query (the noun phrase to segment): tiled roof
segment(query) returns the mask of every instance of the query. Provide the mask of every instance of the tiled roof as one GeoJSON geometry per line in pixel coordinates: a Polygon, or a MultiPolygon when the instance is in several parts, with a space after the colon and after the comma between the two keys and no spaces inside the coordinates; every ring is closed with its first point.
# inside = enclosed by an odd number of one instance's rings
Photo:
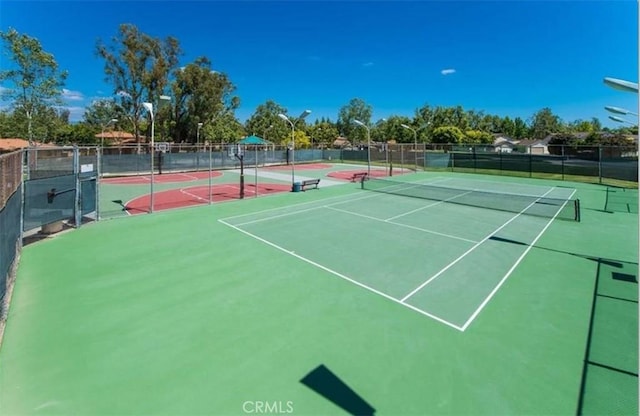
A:
{"type": "Polygon", "coordinates": [[[28,140],[17,138],[8,138],[4,139],[0,139],[0,151],[12,151],[21,149],[29,146],[28,140]]]}

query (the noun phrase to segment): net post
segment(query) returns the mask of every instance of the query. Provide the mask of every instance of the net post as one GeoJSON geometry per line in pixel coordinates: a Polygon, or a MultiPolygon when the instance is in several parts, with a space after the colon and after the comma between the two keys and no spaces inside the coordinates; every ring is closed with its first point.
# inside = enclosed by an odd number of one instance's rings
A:
{"type": "Polygon", "coordinates": [[[578,199],[576,199],[574,203],[575,211],[575,220],[579,222],[581,221],[580,204],[580,200],[578,199]]]}

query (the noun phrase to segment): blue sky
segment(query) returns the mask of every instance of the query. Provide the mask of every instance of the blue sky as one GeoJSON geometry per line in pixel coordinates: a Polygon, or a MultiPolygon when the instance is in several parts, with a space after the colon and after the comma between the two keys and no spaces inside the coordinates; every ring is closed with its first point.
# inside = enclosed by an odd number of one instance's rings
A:
{"type": "MultiPolygon", "coordinates": [[[[638,81],[638,8],[636,0],[578,1],[394,1],[231,1],[140,1],[23,1],[1,0],[0,5],[0,29],[12,28],[39,39],[45,50],[53,53],[61,68],[69,71],[65,94],[74,121],[81,118],[82,108],[97,98],[111,97],[112,88],[104,82],[103,62],[95,55],[96,40],[114,36],[120,23],[131,23],[147,34],[158,37],[175,36],[185,52],[180,64],[187,64],[199,56],[207,56],[217,71],[225,72],[235,84],[242,103],[236,114],[242,122],[263,102],[272,99],[296,115],[306,109],[313,110],[308,122],[324,116],[336,120],[339,109],[356,96],[373,106],[373,121],[393,114],[411,116],[423,104],[446,106],[458,105],[492,114],[529,119],[535,111],[548,106],[565,121],[598,117],[606,126],[619,127],[603,108],[606,104],[638,112],[638,95],[611,90],[601,82],[605,76],[638,81]]],[[[3,56],[0,67],[6,70],[7,64],[3,56]]]]}

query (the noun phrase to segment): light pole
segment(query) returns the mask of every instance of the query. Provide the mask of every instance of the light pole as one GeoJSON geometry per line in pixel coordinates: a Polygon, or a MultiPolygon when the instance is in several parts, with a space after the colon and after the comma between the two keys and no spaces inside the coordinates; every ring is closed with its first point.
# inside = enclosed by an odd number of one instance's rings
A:
{"type": "MultiPolygon", "coordinates": [[[[143,102],[142,105],[147,111],[151,118],[152,123],[151,130],[150,153],[150,173],[150,213],[153,213],[154,201],[154,168],[155,146],[154,129],[155,131],[155,120],[154,107],[152,103],[148,102],[143,102]]],[[[162,102],[170,102],[171,98],[168,96],[160,95],[158,108],[162,102]]]]}
{"type": "Polygon", "coordinates": [[[264,130],[263,135],[263,139],[266,140],[267,140],[267,132],[274,127],[272,126],[274,125],[270,125],[264,130]]]}
{"type": "Polygon", "coordinates": [[[367,132],[367,176],[371,177],[370,176],[370,167],[371,163],[370,148],[370,128],[362,122],[354,118],[353,122],[358,125],[365,128],[367,132]]]}
{"type": "Polygon", "coordinates": [[[405,124],[401,124],[401,128],[402,127],[409,130],[413,132],[414,136],[414,143],[415,163],[415,169],[417,173],[418,167],[418,159],[417,138],[417,131],[418,131],[428,126],[429,123],[425,124],[427,125],[422,126],[417,129],[413,129],[413,128],[405,124]]]}
{"type": "Polygon", "coordinates": [[[107,127],[113,123],[117,123],[118,121],[118,119],[114,118],[107,122],[107,123],[102,125],[101,144],[101,148],[105,147],[104,146],[104,136],[106,127],[107,127]]]}
{"type": "Polygon", "coordinates": [[[286,115],[279,113],[278,117],[287,122],[291,125],[292,131],[291,154],[292,180],[292,191],[294,190],[295,178],[295,123],[298,121],[303,119],[308,116],[312,112],[309,110],[304,110],[302,114],[298,118],[292,122],[286,115]]]}
{"type": "Polygon", "coordinates": [[[204,123],[201,122],[197,123],[197,140],[196,147],[198,147],[199,146],[200,130],[202,128],[203,124],[204,123]]]}

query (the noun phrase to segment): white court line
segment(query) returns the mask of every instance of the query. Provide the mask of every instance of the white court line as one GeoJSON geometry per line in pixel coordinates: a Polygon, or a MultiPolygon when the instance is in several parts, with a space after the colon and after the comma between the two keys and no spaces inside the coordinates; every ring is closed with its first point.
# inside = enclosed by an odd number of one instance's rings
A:
{"type": "MultiPolygon", "coordinates": [[[[494,289],[490,293],[465,323],[462,328],[463,332],[471,324],[486,305],[497,292],[503,284],[535,244],[544,233],[553,221],[562,210],[566,204],[566,202],[549,221],[541,231],[529,245],[515,263],[507,272],[494,289]]],[[[575,194],[576,190],[574,190],[568,199],[570,199],[575,194]]]]}
{"type": "MultiPolygon", "coordinates": [[[[457,263],[477,248],[486,241],[492,236],[524,213],[526,210],[538,201],[534,201],[506,222],[468,250],[457,258],[452,262],[412,291],[400,300],[404,301],[403,302],[412,296],[442,274],[451,267],[457,263]]],[[[549,189],[546,193],[538,198],[539,199],[543,198],[547,194],[553,191],[556,188],[554,187],[549,189]]]]}
{"type": "Polygon", "coordinates": [[[466,242],[473,243],[477,243],[477,241],[472,240],[448,234],[442,233],[405,224],[393,222],[389,220],[382,219],[371,216],[366,215],[340,209],[329,206],[324,206],[324,208],[344,213],[369,219],[376,221],[390,224],[411,229],[441,236],[453,239],[461,240],[466,242]]]}
{"type": "Polygon", "coordinates": [[[203,198],[190,192],[186,190],[188,188],[182,188],[178,190],[181,191],[179,192],[197,199],[208,203],[209,201],[209,199],[203,198]]]}
{"type": "MultiPolygon", "coordinates": [[[[183,176],[187,178],[189,178],[193,181],[200,180],[198,177],[190,175],[191,174],[183,173],[177,173],[177,175],[179,175],[183,176]]],[[[207,178],[203,178],[201,179],[205,179],[207,178]]]]}
{"type": "Polygon", "coordinates": [[[462,328],[435,315],[429,313],[395,298],[385,293],[357,281],[329,268],[297,254],[278,245],[253,234],[226,222],[220,219],[218,221],[240,232],[279,250],[332,274],[383,297],[394,302],[402,305],[412,310],[435,320],[459,331],[462,331],[462,328]]]}

